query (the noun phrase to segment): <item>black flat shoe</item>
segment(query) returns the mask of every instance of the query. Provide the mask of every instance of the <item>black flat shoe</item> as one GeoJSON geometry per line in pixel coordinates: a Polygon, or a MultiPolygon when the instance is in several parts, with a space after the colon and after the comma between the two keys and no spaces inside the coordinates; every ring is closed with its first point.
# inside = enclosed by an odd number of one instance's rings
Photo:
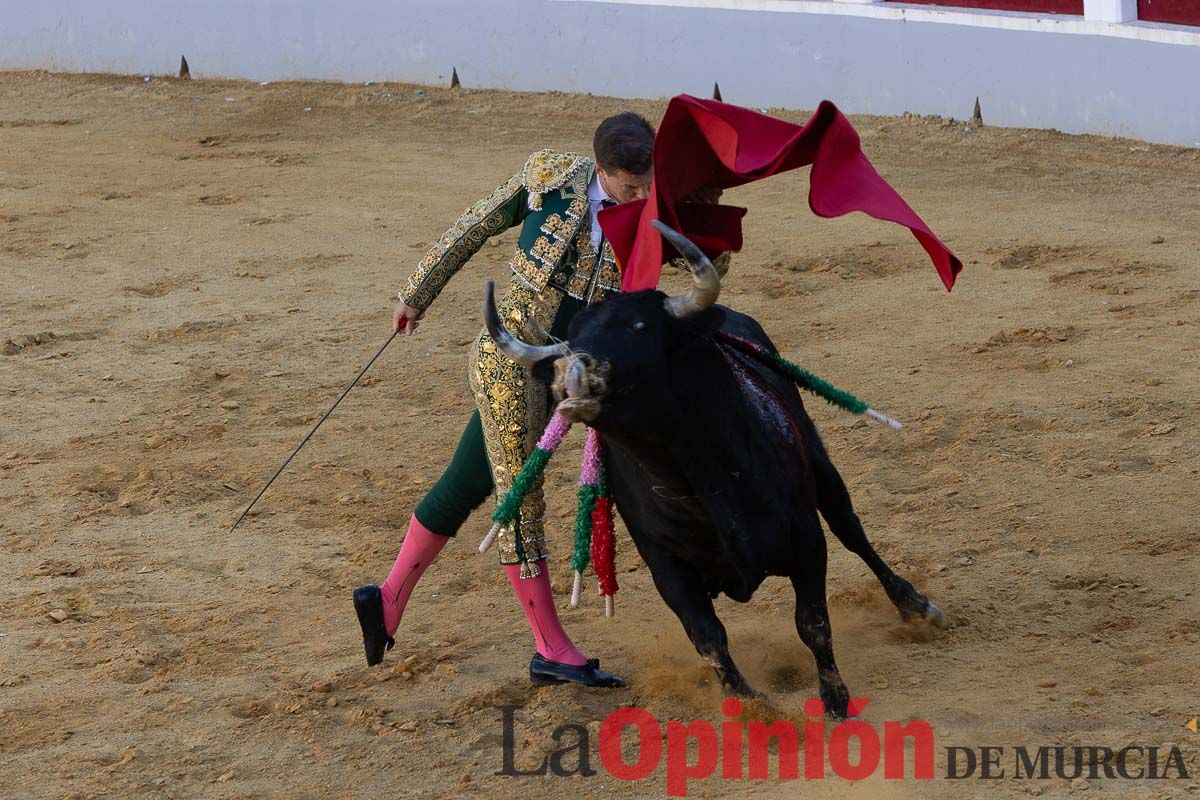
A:
{"type": "Polygon", "coordinates": [[[375,584],[355,588],[353,595],[354,605],[362,631],[364,647],[368,665],[372,666],[381,663],[385,652],[393,647],[395,643],[394,638],[387,635],[384,624],[383,603],[380,587],[375,584]]]}
{"type": "Polygon", "coordinates": [[[530,664],[530,680],[535,685],[550,685],[566,683],[575,683],[591,687],[616,688],[624,686],[622,678],[599,669],[599,659],[589,659],[586,664],[580,666],[564,664],[547,659],[540,654],[535,654],[530,664]]]}

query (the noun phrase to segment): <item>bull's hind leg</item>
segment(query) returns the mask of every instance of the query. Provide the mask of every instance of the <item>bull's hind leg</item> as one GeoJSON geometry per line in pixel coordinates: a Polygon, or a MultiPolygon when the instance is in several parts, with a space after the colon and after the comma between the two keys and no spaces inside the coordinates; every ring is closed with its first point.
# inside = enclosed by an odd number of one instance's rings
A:
{"type": "Polygon", "coordinates": [[[795,622],[799,636],[812,653],[817,666],[821,698],[828,716],[838,719],[846,718],[849,693],[835,663],[833,652],[831,629],[826,598],[826,567],[827,555],[824,538],[820,531],[820,526],[814,512],[812,523],[816,534],[806,552],[800,554],[790,577],[796,596],[795,622]]]}
{"type": "Polygon", "coordinates": [[[666,603],[681,621],[689,638],[699,653],[714,669],[726,690],[742,697],[753,698],[762,696],[746,680],[734,663],[729,653],[726,630],[716,614],[711,598],[703,591],[699,577],[685,565],[668,558],[656,559],[655,569],[651,570],[656,587],[666,603]]]}
{"type": "Polygon", "coordinates": [[[914,588],[908,581],[897,575],[875,550],[868,540],[862,525],[853,508],[849,494],[839,473],[823,449],[812,458],[818,490],[818,506],[831,531],[846,548],[860,557],[874,573],[903,620],[908,621],[923,619],[939,626],[944,625],[944,618],[940,609],[914,588]]]}

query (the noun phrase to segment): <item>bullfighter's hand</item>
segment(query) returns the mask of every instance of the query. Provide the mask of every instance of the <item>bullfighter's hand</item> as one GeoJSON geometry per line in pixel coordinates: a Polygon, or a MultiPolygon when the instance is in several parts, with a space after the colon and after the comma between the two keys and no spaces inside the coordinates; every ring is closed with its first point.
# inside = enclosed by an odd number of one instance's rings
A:
{"type": "Polygon", "coordinates": [[[425,314],[426,309],[419,309],[409,306],[401,300],[395,308],[393,316],[393,331],[405,331],[406,335],[410,335],[415,332],[425,314]]]}

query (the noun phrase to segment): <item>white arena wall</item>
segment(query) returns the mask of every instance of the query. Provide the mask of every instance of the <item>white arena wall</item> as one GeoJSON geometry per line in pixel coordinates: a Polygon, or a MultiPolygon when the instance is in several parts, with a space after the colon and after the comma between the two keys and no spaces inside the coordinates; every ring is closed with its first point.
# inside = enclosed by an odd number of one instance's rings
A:
{"type": "Polygon", "coordinates": [[[1200,28],[1125,21],[1131,0],[1087,0],[1087,17],[1068,17],[849,0],[512,0],[497,2],[457,0],[190,0],[0,0],[0,69],[172,74],[185,53],[195,77],[216,76],[268,80],[307,78],[444,83],[455,65],[465,86],[535,91],[553,90],[648,98],[686,92],[707,97],[718,80],[726,100],[745,105],[805,109],[828,97],[849,113],[896,114],[908,112],[966,118],[979,96],[986,123],[1133,137],[1158,142],[1200,147],[1200,28]]]}

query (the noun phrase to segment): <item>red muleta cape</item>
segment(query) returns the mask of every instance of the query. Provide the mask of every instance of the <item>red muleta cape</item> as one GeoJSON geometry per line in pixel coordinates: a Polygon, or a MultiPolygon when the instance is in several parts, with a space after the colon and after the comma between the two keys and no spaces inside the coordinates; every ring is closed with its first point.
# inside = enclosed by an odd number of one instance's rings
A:
{"type": "Polygon", "coordinates": [[[653,181],[649,199],[624,203],[600,212],[598,219],[623,270],[622,291],[656,288],[664,262],[677,255],[650,224],[657,218],[684,234],[711,257],[742,246],[741,220],[747,209],[729,206],[681,202],[690,192],[707,187],[726,189],[811,164],[809,206],[816,215],[829,218],[857,211],[908,227],[930,257],[948,291],[963,264],[879,174],[860,149],[860,138],[846,117],[830,101],[824,101],[803,127],[727,103],[680,94],[670,101],[654,142],[653,181]]]}

